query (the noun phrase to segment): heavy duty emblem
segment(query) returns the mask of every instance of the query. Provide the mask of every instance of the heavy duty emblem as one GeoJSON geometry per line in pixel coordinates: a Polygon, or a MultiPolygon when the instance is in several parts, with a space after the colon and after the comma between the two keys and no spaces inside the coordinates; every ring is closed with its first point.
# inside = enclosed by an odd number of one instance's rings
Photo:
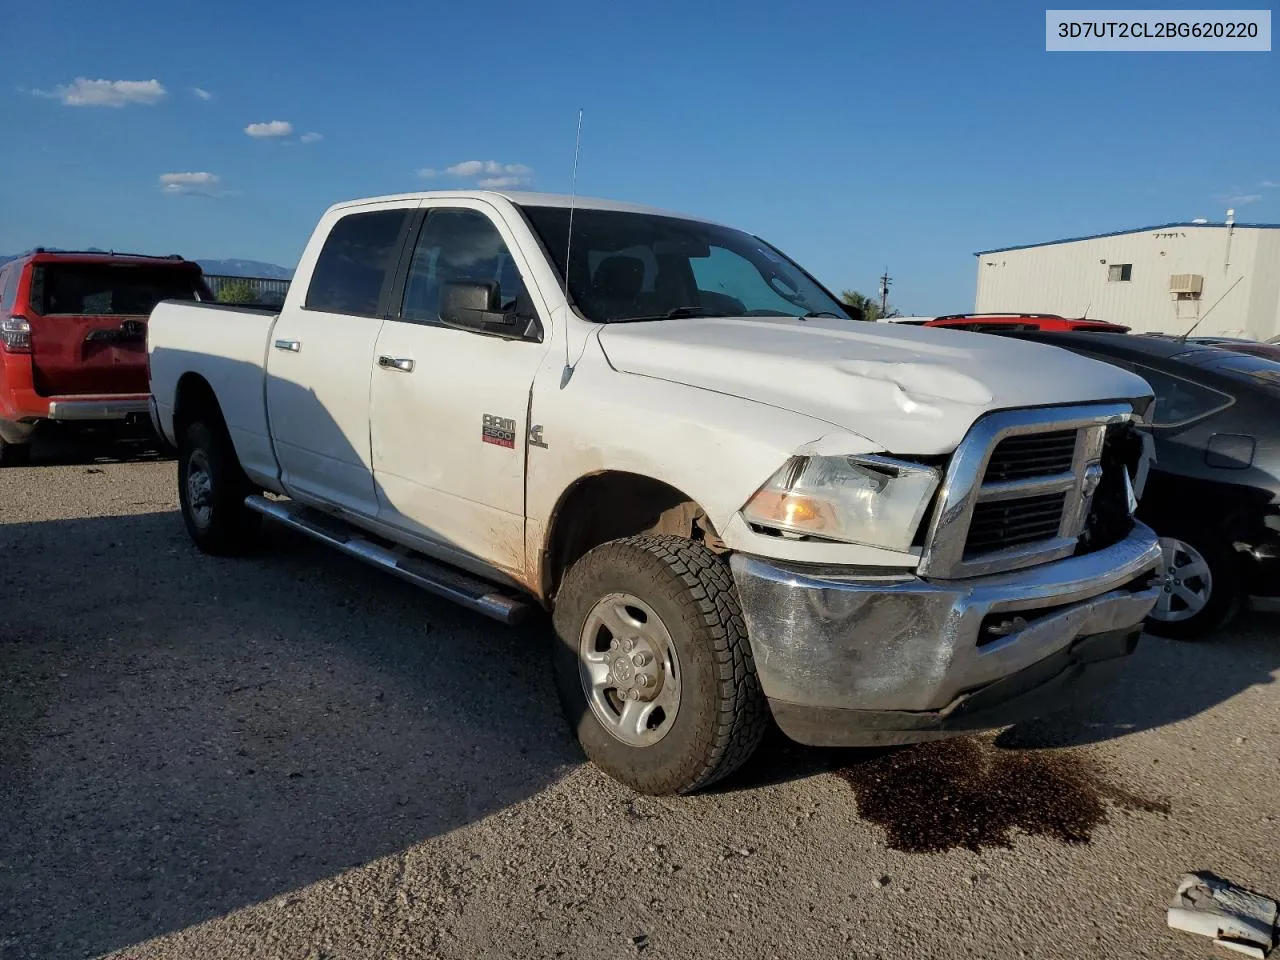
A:
{"type": "Polygon", "coordinates": [[[482,441],[487,443],[506,448],[514,448],[516,424],[513,419],[497,417],[486,413],[482,419],[482,441]]]}
{"type": "Polygon", "coordinates": [[[528,445],[543,448],[548,448],[548,444],[545,441],[543,435],[543,425],[532,425],[529,430],[528,437],[528,445]]]}

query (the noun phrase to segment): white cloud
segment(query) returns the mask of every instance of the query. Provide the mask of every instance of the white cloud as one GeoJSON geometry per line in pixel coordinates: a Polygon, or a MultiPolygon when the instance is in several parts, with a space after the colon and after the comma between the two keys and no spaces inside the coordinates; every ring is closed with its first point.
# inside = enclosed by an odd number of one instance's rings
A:
{"type": "Polygon", "coordinates": [[[456,177],[469,178],[478,176],[482,174],[492,176],[505,175],[526,176],[534,172],[528,166],[521,164],[504,164],[493,161],[467,160],[446,168],[445,172],[456,177]]]}
{"type": "Polygon", "coordinates": [[[432,168],[421,168],[415,172],[417,176],[424,179],[430,179],[436,177],[440,172],[432,168]]]}
{"type": "Polygon", "coordinates": [[[214,197],[226,195],[226,191],[222,188],[221,179],[218,175],[208,172],[176,172],[162,174],[158,179],[163,193],[174,195],[184,194],[214,197]]]}
{"type": "Polygon", "coordinates": [[[447,167],[445,172],[456,177],[473,177],[485,172],[485,162],[476,160],[469,160],[447,167]]]}
{"type": "Polygon", "coordinates": [[[286,121],[274,120],[268,122],[252,123],[244,128],[244,132],[251,137],[262,139],[277,139],[290,136],[294,130],[292,124],[286,121]]]}
{"type": "Polygon", "coordinates": [[[304,144],[308,144],[317,142],[323,139],[323,135],[317,132],[309,132],[302,135],[299,139],[300,142],[304,144]]]}
{"type": "Polygon", "coordinates": [[[165,87],[156,79],[141,81],[122,80],[112,81],[102,79],[92,80],[79,76],[70,84],[57,86],[51,91],[33,90],[34,95],[59,100],[66,106],[90,106],[120,108],[131,104],[154,105],[168,95],[165,87]]]}
{"type": "Polygon", "coordinates": [[[214,99],[214,95],[205,89],[198,87],[192,87],[191,91],[194,96],[203,101],[210,101],[214,99]]]}
{"type": "Polygon", "coordinates": [[[1247,205],[1261,201],[1264,197],[1260,194],[1235,194],[1233,195],[1219,195],[1215,197],[1218,202],[1238,206],[1247,205]]]}
{"type": "Polygon", "coordinates": [[[500,189],[528,185],[529,179],[524,177],[508,176],[484,178],[477,181],[477,186],[487,189],[500,189]]]}
{"type": "Polygon", "coordinates": [[[1260,186],[1264,188],[1280,188],[1280,182],[1277,181],[1265,180],[1261,182],[1260,186]]]}

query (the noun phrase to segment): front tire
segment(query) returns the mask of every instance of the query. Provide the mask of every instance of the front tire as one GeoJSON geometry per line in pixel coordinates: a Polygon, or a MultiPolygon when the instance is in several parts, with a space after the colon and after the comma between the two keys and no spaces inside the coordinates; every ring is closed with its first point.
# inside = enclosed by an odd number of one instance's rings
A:
{"type": "Polygon", "coordinates": [[[1152,634],[1180,640],[1198,640],[1226,626],[1239,610],[1241,603],[1239,564],[1229,544],[1223,543],[1208,534],[1198,532],[1184,537],[1161,536],[1162,564],[1159,573],[1161,593],[1156,606],[1148,617],[1145,629],[1152,634]]]}
{"type": "Polygon", "coordinates": [[[597,546],[569,569],[558,594],[554,614],[556,639],[554,663],[558,689],[567,717],[586,755],[608,775],[642,793],[656,795],[689,793],[727,776],[748,760],[767,728],[769,713],[756,673],[736,591],[727,564],[704,546],[685,537],[635,536],[597,546]]]}
{"type": "Polygon", "coordinates": [[[186,426],[179,438],[178,461],[179,498],[183,519],[190,537],[202,551],[215,555],[234,555],[246,552],[254,545],[262,516],[246,508],[243,500],[254,490],[241,469],[230,439],[221,423],[197,421],[186,426]]]}

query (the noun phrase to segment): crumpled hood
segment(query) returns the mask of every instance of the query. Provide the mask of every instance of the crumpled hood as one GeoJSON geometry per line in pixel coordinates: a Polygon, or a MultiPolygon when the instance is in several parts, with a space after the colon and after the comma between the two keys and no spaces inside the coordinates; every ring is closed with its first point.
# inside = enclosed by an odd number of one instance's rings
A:
{"type": "Polygon", "coordinates": [[[977,417],[996,409],[1129,399],[1151,395],[1151,390],[1137,374],[1058,348],[997,335],[932,328],[826,319],[768,318],[702,318],[606,325],[598,337],[610,365],[618,371],[660,379],[740,397],[823,420],[864,437],[895,454],[933,454],[953,451],[977,417]]]}

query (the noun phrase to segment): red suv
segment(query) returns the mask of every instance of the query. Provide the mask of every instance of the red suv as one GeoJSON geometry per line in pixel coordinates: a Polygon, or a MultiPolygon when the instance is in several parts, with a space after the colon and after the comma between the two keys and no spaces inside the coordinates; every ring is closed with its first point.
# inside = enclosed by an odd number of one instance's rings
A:
{"type": "Polygon", "coordinates": [[[999,313],[995,314],[966,314],[941,316],[928,321],[924,325],[934,327],[944,327],[982,332],[1039,331],[1080,331],[1126,333],[1131,328],[1105,321],[1084,319],[1069,319],[1058,315],[1040,314],[999,313]]]}
{"type": "Polygon", "coordinates": [[[213,300],[199,266],[178,256],[158,257],[110,253],[72,253],[36,250],[0,266],[0,465],[23,461],[36,426],[44,421],[96,422],[147,419],[149,393],[146,346],[146,323],[153,306],[162,299],[213,300]]]}

